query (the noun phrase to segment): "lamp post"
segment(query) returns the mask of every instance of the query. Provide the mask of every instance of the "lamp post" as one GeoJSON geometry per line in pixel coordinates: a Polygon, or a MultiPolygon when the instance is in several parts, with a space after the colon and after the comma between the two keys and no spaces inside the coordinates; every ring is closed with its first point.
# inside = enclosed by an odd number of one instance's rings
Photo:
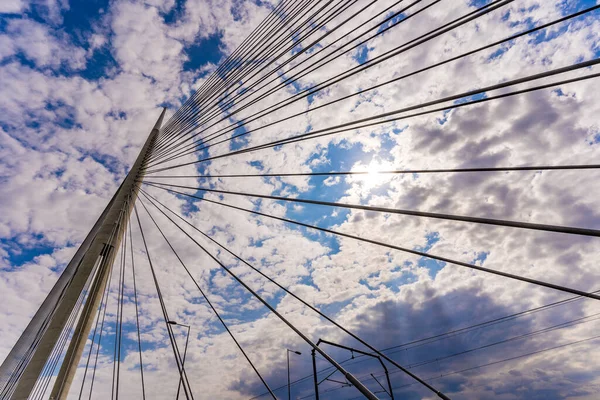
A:
{"type": "MultiPolygon", "coordinates": [[[[187,328],[187,333],[185,346],[184,353],[182,361],[182,367],[181,365],[182,373],[184,370],[184,366],[186,358],[188,344],[189,340],[190,330],[190,326],[188,325],[180,324],[175,321],[170,320],[167,324],[179,326],[187,328]]],[[[182,382],[182,376],[180,376],[176,398],[178,400],[179,398],[180,391],[182,382]]]]}
{"type": "Polygon", "coordinates": [[[297,351],[289,350],[291,349],[286,349],[287,363],[287,370],[288,386],[288,400],[291,400],[291,392],[290,373],[290,369],[289,354],[290,352],[294,353],[298,355],[301,355],[301,352],[297,351]]]}

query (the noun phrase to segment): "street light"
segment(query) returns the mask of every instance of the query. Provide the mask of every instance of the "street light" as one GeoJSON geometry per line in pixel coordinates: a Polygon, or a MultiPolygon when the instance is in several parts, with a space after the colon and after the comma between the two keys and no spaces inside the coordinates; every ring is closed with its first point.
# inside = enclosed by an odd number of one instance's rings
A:
{"type": "Polygon", "coordinates": [[[287,358],[288,378],[288,400],[291,400],[291,390],[290,375],[290,371],[289,354],[290,352],[294,353],[298,355],[301,355],[301,352],[297,351],[289,350],[291,349],[285,349],[287,350],[286,354],[287,358]]]}
{"type": "Polygon", "coordinates": [[[176,398],[178,400],[179,398],[180,391],[183,377],[185,360],[186,360],[187,349],[189,340],[190,330],[190,326],[188,325],[180,324],[175,321],[171,320],[167,321],[167,324],[179,326],[187,328],[187,333],[185,346],[181,369],[182,372],[180,376],[176,398]]]}

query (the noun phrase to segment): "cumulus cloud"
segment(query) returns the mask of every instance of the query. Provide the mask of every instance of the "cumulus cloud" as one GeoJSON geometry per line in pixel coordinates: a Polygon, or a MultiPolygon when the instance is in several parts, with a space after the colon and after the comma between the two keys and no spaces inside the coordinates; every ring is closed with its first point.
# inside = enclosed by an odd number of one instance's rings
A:
{"type": "MultiPolygon", "coordinates": [[[[285,387],[286,348],[302,350],[303,356],[290,359],[296,379],[311,374],[310,348],[246,291],[186,235],[185,231],[314,341],[321,338],[365,349],[205,236],[202,232],[378,348],[394,347],[389,354],[454,398],[594,398],[600,383],[588,360],[597,353],[594,341],[546,352],[551,347],[593,337],[595,302],[583,299],[427,344],[396,346],[566,299],[558,292],[371,244],[320,233],[275,219],[146,187],[149,193],[199,230],[161,208],[182,227],[178,228],[144,197],[140,197],[198,283],[272,387],[285,387]],[[503,360],[534,352],[519,361],[503,360]],[[581,323],[551,328],[581,318],[581,323]]],[[[22,15],[7,20],[0,33],[0,175],[2,180],[0,228],[1,283],[7,306],[0,311],[3,341],[0,354],[6,354],[129,169],[163,105],[169,104],[171,113],[206,82],[218,62],[235,49],[275,6],[275,2],[149,1],[143,3],[118,0],[97,16],[80,41],[58,25],[69,6],[66,2],[2,2],[0,12],[22,15]],[[205,48],[216,53],[190,68],[190,59],[205,48]],[[40,20],[27,13],[46,8],[49,18],[40,20]],[[116,62],[103,64],[96,58],[105,52],[116,62]],[[105,68],[98,78],[89,75],[90,66],[105,68]]],[[[590,80],[502,99],[213,160],[160,173],[179,176],[161,182],[220,190],[592,228],[600,227],[595,171],[536,171],[471,174],[376,174],[383,170],[596,163],[600,144],[598,80],[590,80]],[[200,175],[318,172],[331,171],[369,171],[367,175],[323,177],[194,178],[200,175]]],[[[231,86],[218,108],[185,137],[248,134],[160,165],[173,166],[384,113],[466,91],[595,58],[600,50],[598,14],[588,15],[339,101],[344,97],[554,19],[585,6],[577,2],[522,0],[511,4],[270,113],[263,112],[303,90],[359,66],[474,9],[481,2],[436,3],[429,1],[405,9],[393,28],[326,64],[317,64],[289,85],[277,86],[323,56],[333,57],[381,30],[380,21],[408,5],[384,0],[367,7],[360,1],[296,43],[284,37],[284,28],[257,45],[278,44],[283,57],[245,65],[249,75],[228,83],[213,79],[213,85],[231,86]],[[296,53],[316,39],[321,44],[304,53],[296,53]],[[274,94],[253,103],[267,89],[274,94]],[[357,14],[338,30],[332,28],[357,14]],[[239,89],[254,86],[246,95],[239,89]]],[[[209,200],[512,273],[588,291],[597,290],[599,242],[583,237],[278,201],[180,189],[209,200]]],[[[195,392],[211,398],[249,398],[265,390],[139,202],[138,209],[170,318],[192,326],[186,367],[195,392]]],[[[132,225],[147,392],[162,397],[176,396],[178,376],[163,317],[136,222],[132,225]]],[[[124,309],[125,336],[121,394],[134,399],[140,392],[133,283],[128,259],[124,309]]],[[[96,396],[109,396],[112,374],[112,342],[115,336],[117,287],[111,287],[95,386],[96,396]]],[[[406,398],[431,398],[430,393],[393,369],[392,384],[406,398]]],[[[377,363],[348,360],[349,369],[374,390],[380,390],[370,375],[382,373],[377,363]]],[[[353,398],[357,390],[325,381],[322,398],[353,398]]],[[[293,385],[295,397],[312,395],[312,379],[293,385]]],[[[327,348],[338,361],[351,357],[346,351],[327,348]]],[[[85,359],[77,372],[74,387],[81,385],[85,359]]],[[[598,72],[596,67],[571,73],[569,77],[598,72]]],[[[176,330],[178,344],[185,343],[185,330],[176,330]]],[[[336,6],[328,3],[324,11],[333,13],[336,6]]],[[[318,358],[319,369],[329,366],[318,358]]],[[[118,265],[111,279],[118,281],[118,265]]],[[[507,90],[481,94],[489,97],[507,90]]]]}
{"type": "Polygon", "coordinates": [[[23,0],[8,0],[3,2],[0,6],[0,13],[13,14],[18,14],[20,13],[27,8],[27,2],[23,0]]]}

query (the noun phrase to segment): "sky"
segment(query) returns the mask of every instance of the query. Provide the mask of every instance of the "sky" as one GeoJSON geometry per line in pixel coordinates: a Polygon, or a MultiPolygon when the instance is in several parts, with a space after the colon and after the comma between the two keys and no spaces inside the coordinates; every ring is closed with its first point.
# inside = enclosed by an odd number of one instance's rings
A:
{"type": "MultiPolygon", "coordinates": [[[[432,69],[327,105],[332,101],[595,5],[591,0],[518,0],[267,115],[263,109],[376,57],[485,4],[486,0],[359,1],[295,46],[281,58],[243,83],[247,86],[264,76],[275,77],[267,90],[292,75],[293,67],[333,42],[321,55],[358,42],[368,30],[382,33],[255,104],[233,103],[234,116],[220,108],[207,133],[238,127],[225,135],[249,134],[160,165],[175,168],[152,175],[180,175],[163,183],[295,198],[600,229],[598,170],[383,175],[379,170],[596,164],[600,154],[600,80],[591,79],[439,112],[392,121],[381,120],[375,126],[185,166],[177,165],[317,130],[600,57],[600,11],[595,11],[432,69]],[[368,175],[318,177],[186,178],[182,176],[329,171],[370,171],[368,175]],[[407,10],[383,25],[381,21],[408,6],[407,10]],[[240,127],[240,120],[257,112],[258,117],[240,127]],[[300,52],[301,56],[278,69],[282,61],[300,52]]],[[[165,123],[278,4],[274,1],[130,0],[2,0],[0,12],[0,360],[5,357],[130,169],[163,107],[167,108],[165,123]]],[[[579,299],[424,342],[409,343],[568,299],[572,295],[268,218],[145,186],[146,190],[194,226],[374,346],[428,381],[453,399],[595,399],[599,397],[598,347],[599,307],[593,299],[579,299]]],[[[185,193],[287,219],[590,292],[600,289],[600,241],[596,238],[272,200],[181,189],[185,193]]],[[[287,377],[286,348],[303,353],[290,355],[292,381],[305,378],[292,386],[292,398],[313,398],[310,347],[264,307],[142,196],[144,203],[271,388],[285,399],[287,377]]],[[[170,317],[191,327],[186,366],[195,398],[249,399],[265,393],[265,389],[139,203],[138,211],[170,317]]],[[[146,393],[148,398],[174,398],[179,378],[137,223],[132,223],[146,393]]],[[[182,228],[314,341],[322,339],[365,350],[360,344],[186,225],[182,228]]],[[[127,261],[120,394],[128,398],[142,398],[131,265],[127,261]]],[[[110,292],[92,397],[110,397],[116,322],[117,287],[110,292]]],[[[370,374],[385,380],[377,360],[353,359],[347,350],[323,347],[382,398],[387,398],[370,374]]],[[[436,396],[390,366],[395,398],[432,399],[436,396]]],[[[361,398],[339,373],[320,385],[321,399],[361,398]]],[[[517,86],[517,90],[598,72],[597,66],[517,86]]],[[[510,87],[443,103],[451,105],[515,91],[510,87]]],[[[75,375],[74,388],[81,388],[85,359],[75,375]]],[[[186,342],[186,329],[175,328],[179,346],[186,342]]],[[[318,370],[329,368],[327,361],[317,357],[318,370]]]]}

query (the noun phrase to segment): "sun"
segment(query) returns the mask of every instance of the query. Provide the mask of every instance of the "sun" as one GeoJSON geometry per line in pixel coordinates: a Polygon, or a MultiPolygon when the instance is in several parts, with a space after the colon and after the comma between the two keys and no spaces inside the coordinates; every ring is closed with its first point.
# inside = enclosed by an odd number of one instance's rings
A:
{"type": "Polygon", "coordinates": [[[389,174],[383,172],[393,169],[391,164],[388,162],[383,162],[379,160],[373,160],[367,165],[358,163],[353,167],[352,171],[361,172],[368,172],[365,174],[354,175],[356,182],[361,184],[364,190],[369,190],[378,187],[389,181],[389,174]]]}

